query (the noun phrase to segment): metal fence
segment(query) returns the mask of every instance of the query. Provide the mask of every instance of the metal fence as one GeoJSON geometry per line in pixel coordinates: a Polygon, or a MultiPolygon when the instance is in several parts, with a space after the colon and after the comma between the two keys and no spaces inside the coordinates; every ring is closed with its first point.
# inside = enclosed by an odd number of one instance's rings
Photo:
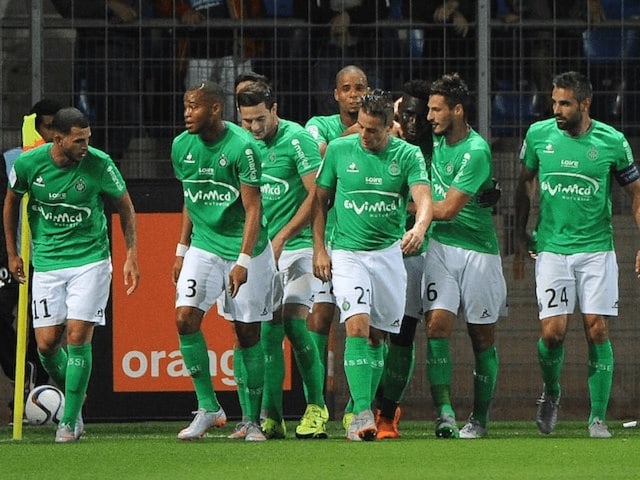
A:
{"type": "MultiPolygon", "coordinates": [[[[541,385],[535,349],[538,327],[531,266],[527,267],[527,280],[517,281],[511,278],[514,206],[512,199],[520,140],[530,122],[549,116],[551,75],[573,68],[588,73],[594,86],[593,116],[623,130],[640,153],[640,26],[638,1],[612,2],[622,6],[619,14],[597,24],[589,22],[589,10],[580,18],[559,12],[565,2],[551,2],[551,18],[527,18],[527,1],[516,2],[524,13],[509,23],[492,11],[490,0],[475,1],[466,36],[460,37],[454,25],[412,16],[422,2],[407,2],[412,8],[400,18],[383,9],[373,11],[374,21],[350,24],[347,30],[328,25],[332,14],[313,18],[314,0],[308,2],[305,16],[271,15],[264,9],[261,17],[230,19],[210,18],[198,26],[189,27],[170,15],[162,18],[141,7],[133,23],[116,23],[106,16],[95,19],[61,16],[50,2],[9,2],[1,22],[0,45],[2,53],[0,124],[3,150],[19,144],[22,118],[34,101],[47,96],[83,108],[92,120],[93,144],[112,154],[127,179],[171,178],[169,154],[171,140],[182,128],[182,95],[186,84],[208,68],[230,95],[225,107],[226,118],[234,120],[233,77],[242,70],[252,69],[274,80],[281,116],[304,123],[311,115],[334,113],[333,93],[335,73],[345,64],[358,64],[368,73],[370,83],[398,94],[404,82],[415,77],[431,81],[446,72],[460,71],[475,93],[476,102],[471,117],[472,124],[492,143],[496,173],[503,186],[503,197],[495,212],[509,288],[510,314],[498,327],[498,344],[501,366],[494,411],[495,418],[532,418],[541,385]]],[[[639,310],[638,287],[632,264],[637,243],[636,227],[629,217],[630,201],[615,187],[616,239],[621,276],[620,317],[611,324],[617,366],[610,414],[619,417],[638,416],[638,375],[636,314],[639,310]]],[[[579,319],[576,315],[569,335],[563,385],[564,415],[583,418],[587,415],[586,346],[579,319]]],[[[463,326],[459,324],[453,342],[456,403],[471,408],[473,359],[463,326]]],[[[427,418],[432,415],[424,370],[424,330],[418,328],[418,367],[406,400],[408,415],[427,418]]],[[[336,382],[338,406],[346,397],[344,379],[336,382]]],[[[341,352],[337,352],[337,376],[341,377],[341,352]]],[[[274,2],[284,8],[288,2],[274,2]]]]}

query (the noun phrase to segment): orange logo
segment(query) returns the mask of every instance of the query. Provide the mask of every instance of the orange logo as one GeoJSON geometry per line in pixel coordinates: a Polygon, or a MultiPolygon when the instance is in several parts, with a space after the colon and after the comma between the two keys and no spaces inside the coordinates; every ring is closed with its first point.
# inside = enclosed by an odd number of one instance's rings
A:
{"type": "MultiPolygon", "coordinates": [[[[171,280],[171,270],[181,225],[181,213],[147,213],[136,215],[138,231],[138,250],[141,279],[138,289],[131,297],[126,295],[121,274],[126,252],[121,230],[113,228],[112,248],[114,269],[112,290],[113,306],[113,383],[115,392],[152,392],[193,391],[193,385],[182,360],[175,321],[175,287],[171,280]]],[[[208,346],[210,362],[210,371],[216,391],[235,390],[236,386],[233,373],[233,351],[234,337],[230,323],[218,315],[215,306],[205,317],[202,328],[208,346]]],[[[285,340],[285,390],[291,390],[291,347],[285,340]]],[[[112,215],[112,225],[119,225],[119,215],[112,215]]]]}

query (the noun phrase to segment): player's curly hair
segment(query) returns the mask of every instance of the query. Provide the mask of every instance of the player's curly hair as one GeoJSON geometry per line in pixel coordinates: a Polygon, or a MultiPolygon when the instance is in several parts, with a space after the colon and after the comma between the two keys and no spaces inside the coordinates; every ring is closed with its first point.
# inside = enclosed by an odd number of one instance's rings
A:
{"type": "Polygon", "coordinates": [[[470,93],[467,85],[457,72],[445,74],[440,78],[436,80],[431,84],[430,95],[440,95],[444,97],[445,101],[449,108],[452,108],[459,104],[462,105],[465,112],[470,104],[470,93]]]}

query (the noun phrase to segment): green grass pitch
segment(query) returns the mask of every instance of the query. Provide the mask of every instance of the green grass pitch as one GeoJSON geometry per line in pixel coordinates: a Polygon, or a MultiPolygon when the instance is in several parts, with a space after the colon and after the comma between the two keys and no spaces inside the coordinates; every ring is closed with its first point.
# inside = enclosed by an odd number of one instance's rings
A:
{"type": "Polygon", "coordinates": [[[11,426],[0,427],[0,479],[51,479],[217,479],[315,479],[467,479],[622,479],[639,478],[640,428],[624,429],[621,421],[608,421],[613,439],[589,439],[585,422],[559,422],[555,432],[548,436],[539,435],[534,422],[491,422],[488,438],[477,440],[439,440],[433,434],[433,422],[402,421],[400,425],[402,439],[360,443],[345,441],[340,422],[329,422],[329,440],[295,440],[294,435],[296,421],[287,421],[287,439],[255,443],[226,439],[234,426],[233,421],[220,429],[213,429],[199,442],[182,442],[176,439],[177,432],[189,422],[87,423],[85,436],[78,444],[53,444],[54,426],[24,427],[22,440],[13,440],[11,426]]]}

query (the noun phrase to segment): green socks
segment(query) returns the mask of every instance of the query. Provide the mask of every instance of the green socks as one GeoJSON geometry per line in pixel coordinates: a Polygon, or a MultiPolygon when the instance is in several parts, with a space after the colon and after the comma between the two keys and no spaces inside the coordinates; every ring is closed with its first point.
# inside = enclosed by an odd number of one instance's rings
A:
{"type": "Polygon", "coordinates": [[[259,424],[260,411],[263,393],[263,388],[265,376],[263,345],[259,342],[251,347],[240,350],[242,352],[241,357],[244,364],[244,372],[246,376],[245,395],[245,409],[243,409],[243,417],[245,413],[249,420],[259,424]]]}
{"type": "Polygon", "coordinates": [[[538,356],[542,377],[544,384],[544,390],[546,394],[555,399],[559,398],[560,394],[560,385],[559,380],[562,367],[564,360],[564,347],[563,345],[554,349],[549,349],[545,344],[541,337],[538,342],[538,356]]]}
{"type": "Polygon", "coordinates": [[[80,345],[68,345],[68,361],[66,371],[65,394],[65,403],[64,412],[60,422],[75,427],[76,420],[81,411],[84,402],[87,389],[92,368],[92,347],[91,343],[80,345]]]}
{"type": "Polygon", "coordinates": [[[481,426],[486,427],[488,419],[488,413],[497,380],[498,366],[498,358],[495,346],[491,346],[476,356],[474,375],[474,400],[473,417],[479,422],[481,426]]]}
{"type": "Polygon", "coordinates": [[[42,365],[51,378],[58,387],[63,390],[65,389],[67,364],[68,362],[68,356],[66,351],[61,347],[56,353],[50,356],[44,356],[38,349],[38,355],[42,365]]]}
{"type": "Polygon", "coordinates": [[[588,382],[591,404],[591,410],[589,418],[590,425],[597,416],[604,423],[611,390],[614,362],[613,352],[611,342],[608,340],[600,344],[590,344],[588,352],[589,356],[588,367],[588,382]]]}
{"type": "Polygon", "coordinates": [[[371,408],[372,396],[372,369],[370,364],[368,339],[363,337],[347,337],[345,342],[344,363],[344,369],[351,396],[353,400],[353,413],[357,414],[371,408]]]}
{"type": "Polygon", "coordinates": [[[427,377],[430,384],[432,397],[437,411],[439,415],[446,414],[455,417],[455,414],[451,405],[450,392],[450,387],[452,376],[452,369],[449,346],[449,339],[442,338],[427,339],[427,377]]]}
{"type": "Polygon", "coordinates": [[[324,369],[321,365],[316,345],[308,331],[305,319],[297,319],[285,320],[284,325],[287,338],[290,340],[298,367],[305,386],[305,390],[307,398],[307,403],[314,404],[324,408],[324,369]]]}
{"type": "Polygon", "coordinates": [[[235,382],[236,382],[238,399],[242,414],[242,421],[244,422],[249,420],[247,399],[248,395],[246,379],[247,372],[245,366],[245,362],[243,356],[243,349],[234,347],[233,352],[233,361],[234,359],[233,367],[235,382]]]}
{"type": "Polygon", "coordinates": [[[280,423],[283,414],[282,407],[282,393],[285,370],[284,369],[284,355],[282,347],[282,343],[284,339],[284,328],[282,324],[269,321],[261,324],[261,340],[264,356],[264,387],[262,401],[262,410],[267,413],[267,417],[280,423]]]}
{"type": "Polygon", "coordinates": [[[311,331],[309,331],[309,335],[316,346],[322,367],[323,371],[323,376],[326,369],[327,348],[329,336],[324,334],[311,331]]]}
{"type": "Polygon", "coordinates": [[[384,371],[382,379],[383,393],[385,399],[391,400],[397,403],[401,402],[409,382],[413,374],[415,365],[415,344],[408,346],[401,346],[390,343],[387,356],[386,357],[384,371]]]}
{"type": "Polygon", "coordinates": [[[192,378],[198,402],[198,408],[202,408],[209,412],[217,412],[220,408],[213,386],[210,374],[210,365],[207,347],[204,337],[201,331],[191,334],[179,335],[180,350],[186,367],[192,378]]]}
{"type": "Polygon", "coordinates": [[[370,399],[374,398],[384,372],[385,357],[386,351],[386,342],[377,346],[369,345],[369,357],[372,374],[371,375],[371,388],[370,399]]]}

